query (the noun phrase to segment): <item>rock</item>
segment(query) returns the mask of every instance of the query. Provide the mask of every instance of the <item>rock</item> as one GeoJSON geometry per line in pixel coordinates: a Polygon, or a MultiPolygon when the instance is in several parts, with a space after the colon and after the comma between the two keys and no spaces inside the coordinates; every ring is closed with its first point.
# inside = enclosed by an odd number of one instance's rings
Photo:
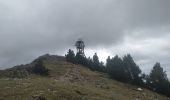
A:
{"type": "Polygon", "coordinates": [[[48,100],[44,97],[39,95],[34,95],[33,97],[32,95],[32,100],[48,100]]]}
{"type": "Polygon", "coordinates": [[[81,95],[83,94],[78,90],[75,91],[75,92],[81,95]]]}
{"type": "Polygon", "coordinates": [[[137,88],[138,91],[143,91],[143,89],[141,88],[137,88]]]}
{"type": "Polygon", "coordinates": [[[76,93],[80,95],[87,95],[78,90],[75,90],[76,93]]]}

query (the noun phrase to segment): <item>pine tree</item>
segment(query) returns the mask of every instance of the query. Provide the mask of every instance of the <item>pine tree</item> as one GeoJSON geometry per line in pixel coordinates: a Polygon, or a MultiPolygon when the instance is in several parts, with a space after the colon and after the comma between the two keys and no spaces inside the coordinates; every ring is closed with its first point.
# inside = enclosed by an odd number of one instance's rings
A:
{"type": "Polygon", "coordinates": [[[106,68],[103,61],[102,60],[99,64],[99,71],[102,72],[106,72],[106,68]]]}
{"type": "Polygon", "coordinates": [[[166,73],[167,72],[164,72],[162,67],[161,67],[160,63],[156,63],[151,71],[150,76],[151,81],[156,82],[158,82],[164,80],[168,80],[166,73]]]}
{"type": "Polygon", "coordinates": [[[85,57],[79,53],[77,53],[75,57],[75,60],[76,64],[80,64],[86,66],[88,65],[88,63],[86,57],[85,57]]]}
{"type": "Polygon", "coordinates": [[[75,63],[75,54],[73,50],[69,49],[69,50],[66,55],[66,59],[68,62],[75,63]]]}
{"type": "Polygon", "coordinates": [[[125,69],[124,68],[122,59],[120,58],[116,55],[114,58],[110,59],[110,57],[108,57],[107,62],[107,71],[111,77],[115,79],[120,81],[124,81],[125,77],[125,69]]]}
{"type": "Polygon", "coordinates": [[[93,63],[94,69],[99,71],[99,63],[100,65],[99,59],[97,55],[97,54],[96,52],[93,56],[93,63]]]}
{"type": "Polygon", "coordinates": [[[93,60],[89,57],[88,56],[87,63],[87,68],[88,66],[91,70],[95,70],[93,67],[93,60]]]}
{"type": "Polygon", "coordinates": [[[148,85],[154,90],[160,93],[164,94],[168,96],[170,96],[170,83],[167,77],[166,73],[161,66],[160,63],[156,63],[150,73],[148,80],[148,85]]]}
{"type": "Polygon", "coordinates": [[[135,62],[129,53],[128,55],[124,56],[123,59],[123,63],[125,68],[126,80],[128,81],[132,81],[132,83],[139,84],[139,81],[141,84],[142,81],[140,77],[138,76],[141,74],[141,70],[140,70],[139,66],[137,66],[135,62]]]}
{"type": "Polygon", "coordinates": [[[106,60],[106,68],[108,73],[110,73],[111,65],[111,59],[109,55],[108,58],[106,60]]]}

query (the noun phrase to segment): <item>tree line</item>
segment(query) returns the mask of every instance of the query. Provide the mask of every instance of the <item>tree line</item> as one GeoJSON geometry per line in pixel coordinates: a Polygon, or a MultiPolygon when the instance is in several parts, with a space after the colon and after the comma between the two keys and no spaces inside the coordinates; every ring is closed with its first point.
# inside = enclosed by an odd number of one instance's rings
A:
{"type": "Polygon", "coordinates": [[[113,79],[126,83],[134,84],[135,85],[144,87],[157,92],[165,95],[170,96],[170,83],[169,81],[166,73],[158,62],[154,65],[149,75],[147,75],[141,71],[140,67],[137,65],[130,54],[128,54],[123,57],[122,58],[117,55],[111,58],[109,55],[107,59],[106,60],[106,65],[104,65],[104,63],[99,61],[99,57],[98,57],[96,52],[91,59],[89,56],[88,58],[78,53],[76,55],[73,50],[69,49],[66,55],[66,60],[74,64],[80,64],[91,69],[91,70],[96,71],[107,73],[113,79]]]}

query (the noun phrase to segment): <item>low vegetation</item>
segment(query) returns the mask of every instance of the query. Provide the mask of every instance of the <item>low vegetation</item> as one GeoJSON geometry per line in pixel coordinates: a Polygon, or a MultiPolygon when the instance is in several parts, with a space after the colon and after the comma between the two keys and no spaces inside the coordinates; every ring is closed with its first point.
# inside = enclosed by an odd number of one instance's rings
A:
{"type": "Polygon", "coordinates": [[[58,56],[54,55],[50,55],[46,54],[38,58],[29,64],[16,66],[12,68],[0,71],[0,100],[167,100],[168,98],[166,96],[170,96],[170,83],[168,79],[166,74],[160,64],[161,63],[156,63],[151,71],[150,75],[143,74],[139,67],[135,62],[130,54],[126,55],[122,58],[116,55],[114,58],[108,57],[106,61],[106,65],[99,61],[99,58],[96,52],[92,58],[88,58],[78,53],[75,55],[73,51],[69,50],[65,57],[58,56]],[[164,94],[165,96],[158,94],[159,93],[164,94]]]}
{"type": "Polygon", "coordinates": [[[32,73],[45,76],[49,75],[49,71],[44,65],[42,60],[40,59],[38,60],[37,60],[31,70],[32,70],[32,73]]]}
{"type": "Polygon", "coordinates": [[[149,75],[144,74],[139,67],[135,62],[131,56],[130,54],[126,55],[122,58],[118,57],[118,55],[112,58],[108,57],[106,61],[106,66],[104,66],[103,62],[101,62],[99,61],[99,57],[98,57],[96,52],[91,60],[90,56],[89,58],[88,58],[78,53],[75,56],[74,51],[73,51],[69,49],[68,53],[66,55],[66,60],[74,64],[80,64],[85,66],[89,68],[94,71],[100,71],[98,72],[108,73],[108,76],[109,74],[111,78],[122,82],[135,85],[144,87],[157,92],[165,95],[170,96],[170,83],[167,77],[166,73],[161,66],[160,63],[156,63],[151,71],[149,75]]]}
{"type": "MultiPolygon", "coordinates": [[[[58,59],[51,58],[48,56],[49,59],[43,60],[43,64],[48,70],[49,68],[49,75],[46,77],[39,75],[35,74],[31,74],[26,78],[1,78],[0,81],[0,100],[157,100],[155,99],[162,100],[167,100],[167,97],[156,93],[146,89],[142,89],[142,91],[138,91],[137,88],[139,87],[132,85],[126,84],[110,79],[108,75],[107,74],[96,71],[92,71],[85,67],[80,65],[76,65],[65,61],[58,61],[58,59]]],[[[30,65],[28,66],[32,66],[34,65],[30,65]]]]}

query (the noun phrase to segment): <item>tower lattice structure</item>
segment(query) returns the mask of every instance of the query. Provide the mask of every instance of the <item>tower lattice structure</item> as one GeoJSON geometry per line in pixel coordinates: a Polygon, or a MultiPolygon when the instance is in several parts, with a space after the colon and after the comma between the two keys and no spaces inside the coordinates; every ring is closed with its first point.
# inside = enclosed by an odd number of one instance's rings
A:
{"type": "Polygon", "coordinates": [[[85,46],[84,41],[81,39],[78,40],[78,42],[77,40],[75,45],[77,50],[77,54],[79,54],[83,56],[85,56],[84,50],[85,46]]]}

